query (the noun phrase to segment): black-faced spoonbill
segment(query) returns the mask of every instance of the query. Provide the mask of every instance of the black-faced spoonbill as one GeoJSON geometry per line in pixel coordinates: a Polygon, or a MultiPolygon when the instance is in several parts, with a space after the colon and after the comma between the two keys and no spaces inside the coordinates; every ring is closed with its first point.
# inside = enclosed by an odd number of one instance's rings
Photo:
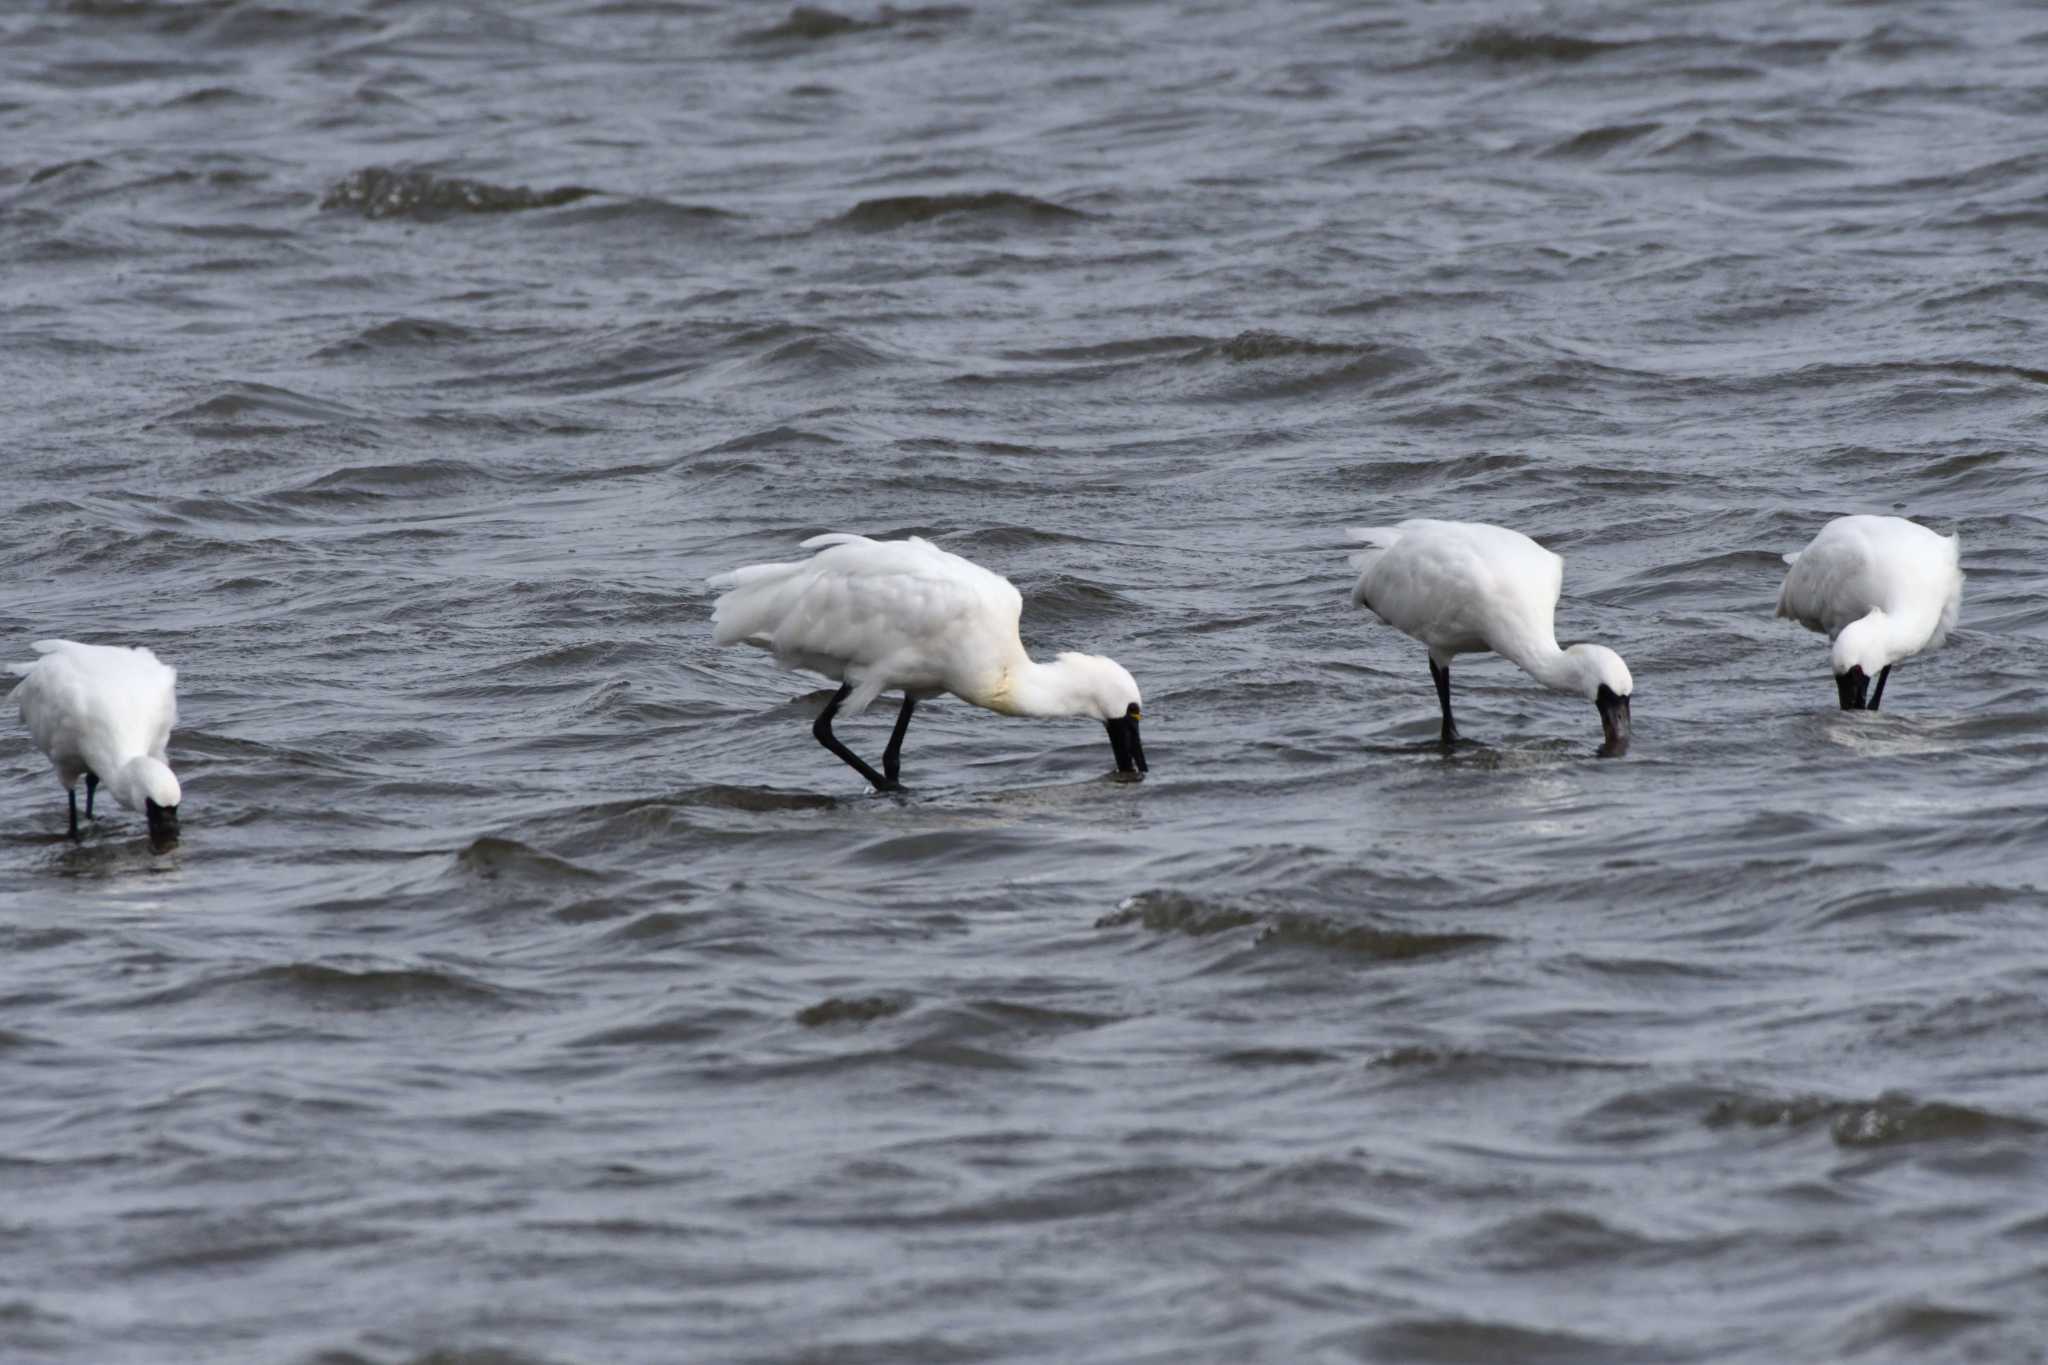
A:
{"type": "Polygon", "coordinates": [[[1877,710],[1893,663],[1941,645],[1958,618],[1964,575],[1960,568],[1958,536],[1942,536],[1905,518],[1858,514],[1831,519],[1804,550],[1783,556],[1790,567],[1780,594],[1776,613],[1832,639],[1831,661],[1841,710],[1877,710]]]}
{"type": "Polygon", "coordinates": [[[1606,647],[1587,643],[1560,648],[1554,634],[1554,611],[1561,590],[1563,559],[1518,532],[1494,525],[1409,519],[1393,527],[1351,529],[1346,535],[1365,547],[1350,557],[1359,574],[1351,600],[1426,646],[1442,714],[1441,741],[1448,746],[1458,738],[1450,704],[1449,665],[1455,654],[1492,651],[1506,658],[1549,688],[1582,696],[1596,704],[1604,730],[1603,756],[1625,753],[1630,735],[1631,674],[1620,656],[1606,647]]]}
{"type": "Polygon", "coordinates": [[[13,665],[11,670],[24,680],[14,689],[22,719],[68,792],[71,836],[79,836],[76,784],[83,774],[87,791],[86,815],[91,819],[96,788],[103,783],[125,808],[144,811],[151,835],[160,840],[176,835],[181,788],[165,760],[168,738],[176,720],[175,669],[161,663],[149,649],[81,644],[65,640],[44,640],[32,646],[42,656],[33,663],[13,665]]]}
{"type": "Polygon", "coordinates": [[[881,792],[897,788],[901,747],[916,701],[947,693],[1000,714],[1041,717],[1089,717],[1103,721],[1120,773],[1144,772],[1147,766],[1140,740],[1141,698],[1133,676],[1111,658],[1064,652],[1048,665],[1031,661],[1020,642],[1021,595],[1004,577],[918,538],[884,541],[836,532],[806,539],[800,548],[817,551],[807,560],[743,566],[708,581],[721,594],[713,608],[714,638],[718,645],[746,643],[770,651],[784,668],[812,671],[843,684],[814,722],[813,736],[881,792]],[[878,774],[831,733],[835,715],[858,716],[884,691],[902,691],[902,704],[878,774]]]}

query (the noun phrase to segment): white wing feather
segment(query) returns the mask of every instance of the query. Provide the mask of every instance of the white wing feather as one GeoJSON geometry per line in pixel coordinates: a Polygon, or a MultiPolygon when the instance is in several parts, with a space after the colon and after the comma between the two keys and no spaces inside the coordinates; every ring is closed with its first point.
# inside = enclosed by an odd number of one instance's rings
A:
{"type": "Polygon", "coordinates": [[[972,691],[973,681],[998,671],[1016,645],[1022,598],[1006,579],[918,538],[885,542],[845,533],[829,533],[802,542],[817,553],[803,561],[745,566],[709,580],[723,594],[713,607],[714,641],[721,645],[745,643],[770,651],[784,667],[815,672],[854,685],[840,714],[857,715],[883,691],[899,688],[923,694],[972,691]]]}
{"type": "Polygon", "coordinates": [[[11,666],[24,679],[14,694],[26,727],[69,786],[86,767],[105,768],[108,775],[132,757],[145,754],[163,761],[177,716],[175,694],[176,670],[158,660],[149,648],[87,645],[65,640],[43,640],[33,646],[41,656],[32,664],[11,666]]]}
{"type": "Polygon", "coordinates": [[[1778,599],[1777,614],[1833,639],[1846,626],[1878,608],[1895,617],[1926,621],[1929,635],[1915,650],[1939,647],[1957,619],[1964,576],[1960,568],[1958,536],[1942,536],[1902,517],[1854,515],[1831,520],[1805,549],[1785,557],[1790,567],[1778,599]]]}
{"type": "Polygon", "coordinates": [[[1368,546],[1352,558],[1362,571],[1351,595],[1354,603],[1374,611],[1383,621],[1429,645],[1438,656],[1492,649],[1523,633],[1552,636],[1555,607],[1562,585],[1563,560],[1520,533],[1493,525],[1412,519],[1390,528],[1363,528],[1347,533],[1368,546]]]}

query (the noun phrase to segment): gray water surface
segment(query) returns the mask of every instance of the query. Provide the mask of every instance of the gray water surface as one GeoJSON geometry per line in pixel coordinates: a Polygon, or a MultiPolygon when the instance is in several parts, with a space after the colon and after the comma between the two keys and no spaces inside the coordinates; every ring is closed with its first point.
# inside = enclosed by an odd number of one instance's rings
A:
{"type": "MultiPolygon", "coordinates": [[[[2011,1361],[2048,1359],[2047,522],[2048,12],[2024,6],[987,4],[826,9],[578,0],[241,4],[31,3],[0,18],[0,639],[146,643],[180,669],[184,840],[162,852],[116,807],[74,846],[50,771],[12,718],[0,730],[0,1356],[10,1361],[503,1365],[660,1361],[2011,1361]],[[1114,654],[1144,685],[1149,780],[1115,783],[1102,728],[921,707],[899,797],[876,797],[809,737],[823,684],[710,642],[708,575],[839,529],[927,536],[1018,583],[1028,645],[1114,654]],[[1634,751],[1602,762],[1594,708],[1478,658],[1454,670],[1465,746],[1444,754],[1423,650],[1349,606],[1341,529],[1415,514],[1512,524],[1567,557],[1559,633],[1619,649],[1636,676],[1634,751]],[[1830,515],[1907,513],[1963,541],[1963,628],[1893,674],[1881,714],[1837,712],[1823,641],[1771,616],[1782,564],[1830,515]]],[[[872,760],[888,734],[888,704],[840,732],[872,760]]]]}

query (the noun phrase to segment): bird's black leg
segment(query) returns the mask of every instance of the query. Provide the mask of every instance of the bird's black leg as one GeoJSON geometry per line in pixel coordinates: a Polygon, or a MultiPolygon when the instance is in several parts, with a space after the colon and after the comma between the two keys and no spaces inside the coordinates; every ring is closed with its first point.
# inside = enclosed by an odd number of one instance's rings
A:
{"type": "Polygon", "coordinates": [[[85,813],[88,819],[95,819],[93,811],[94,798],[99,781],[94,773],[87,771],[85,775],[85,783],[87,794],[87,799],[85,813]]]}
{"type": "Polygon", "coordinates": [[[1867,710],[1878,711],[1885,684],[1891,670],[1891,665],[1886,665],[1880,672],[1874,689],[1867,704],[1867,710]]]}
{"type": "Polygon", "coordinates": [[[78,813],[75,788],[67,788],[67,797],[69,804],[69,813],[70,817],[69,836],[75,839],[79,837],[78,813]]]}
{"type": "Polygon", "coordinates": [[[857,771],[878,791],[894,790],[896,784],[892,779],[879,774],[839,741],[832,733],[830,721],[852,689],[851,684],[844,684],[814,721],[813,734],[816,739],[839,758],[857,771]]]}
{"type": "Polygon", "coordinates": [[[900,771],[900,751],[915,705],[915,698],[906,691],[889,743],[883,755],[883,771],[891,784],[896,784],[900,771]]]}
{"type": "Polygon", "coordinates": [[[1459,736],[1453,719],[1450,697],[1450,682],[1448,666],[1439,666],[1432,657],[1429,662],[1432,676],[1440,703],[1442,720],[1440,742],[1446,746],[1456,742],[1459,736]]]}

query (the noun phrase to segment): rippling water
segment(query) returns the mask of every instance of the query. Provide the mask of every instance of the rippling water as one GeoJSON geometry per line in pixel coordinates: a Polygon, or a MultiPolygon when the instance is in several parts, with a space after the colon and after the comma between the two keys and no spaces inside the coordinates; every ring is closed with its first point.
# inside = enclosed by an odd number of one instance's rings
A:
{"type": "MultiPolygon", "coordinates": [[[[2048,781],[2044,322],[2048,13],[2018,6],[1052,4],[803,9],[580,0],[323,4],[80,0],[0,15],[0,635],[146,643],[181,668],[185,840],[160,854],[118,809],[73,846],[48,768],[9,721],[0,893],[0,1355],[11,1360],[365,1362],[2042,1359],[2048,1262],[2048,781]],[[1115,784],[1099,727],[921,711],[900,798],[875,797],[809,738],[815,684],[709,642],[707,575],[829,529],[924,534],[1019,583],[1028,644],[1114,653],[1146,687],[1148,782],[1115,784]],[[1635,752],[1601,763],[1595,715],[1492,660],[1459,665],[1463,748],[1444,756],[1422,651],[1348,606],[1341,529],[1420,513],[1511,523],[1567,556],[1561,632],[1619,648],[1637,676],[1635,752]],[[1880,714],[1838,713],[1821,640],[1771,616],[1783,553],[1843,510],[1899,511],[1960,534],[1970,584],[1949,646],[1898,670],[1880,714]]],[[[872,757],[889,708],[841,731],[872,757]]]]}

